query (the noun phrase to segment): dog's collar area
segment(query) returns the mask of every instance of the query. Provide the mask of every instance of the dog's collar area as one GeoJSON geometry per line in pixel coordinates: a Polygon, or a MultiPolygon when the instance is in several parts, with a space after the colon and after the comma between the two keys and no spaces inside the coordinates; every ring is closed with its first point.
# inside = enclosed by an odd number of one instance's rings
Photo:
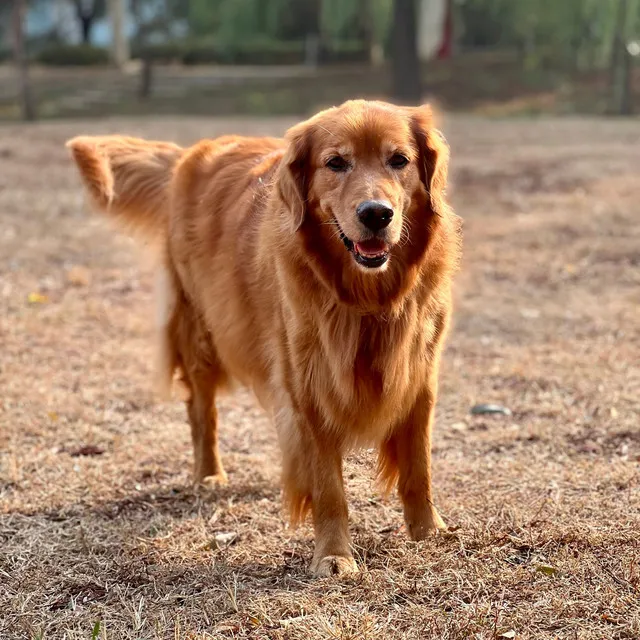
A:
{"type": "Polygon", "coordinates": [[[378,268],[384,265],[387,261],[389,257],[389,252],[385,251],[375,256],[368,256],[364,255],[357,250],[356,245],[342,230],[336,219],[336,224],[339,231],[340,238],[348,251],[352,254],[357,263],[367,268],[378,268]]]}

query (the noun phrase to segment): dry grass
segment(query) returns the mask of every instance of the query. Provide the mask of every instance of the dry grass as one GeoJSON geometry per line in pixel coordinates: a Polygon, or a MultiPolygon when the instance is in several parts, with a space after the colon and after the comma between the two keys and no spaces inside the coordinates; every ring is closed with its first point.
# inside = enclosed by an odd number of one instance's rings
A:
{"type": "Polygon", "coordinates": [[[640,638],[640,424],[640,214],[640,129],[637,122],[559,120],[502,122],[459,118],[447,123],[454,159],[453,199],[466,224],[466,258],[459,282],[456,324],[445,359],[436,433],[435,480],[437,502],[452,531],[419,545],[405,540],[398,502],[376,497],[369,453],[352,456],[347,471],[355,549],[363,570],[355,580],[312,580],[305,571],[312,551],[310,529],[288,530],[281,517],[276,443],[272,428],[244,392],[222,401],[222,441],[231,485],[212,494],[190,488],[190,441],[181,404],[155,402],[152,393],[152,280],[150,266],[139,261],[130,241],[114,234],[98,217],[86,213],[79,185],[62,145],[66,138],[83,132],[124,131],[186,142],[225,131],[282,132],[285,121],[150,120],[4,127],[0,141],[0,638],[49,638],[122,638],[437,639],[468,638],[640,638]],[[501,402],[513,409],[512,417],[470,416],[468,407],[479,401],[501,402]],[[222,533],[236,534],[229,545],[222,533]]]}

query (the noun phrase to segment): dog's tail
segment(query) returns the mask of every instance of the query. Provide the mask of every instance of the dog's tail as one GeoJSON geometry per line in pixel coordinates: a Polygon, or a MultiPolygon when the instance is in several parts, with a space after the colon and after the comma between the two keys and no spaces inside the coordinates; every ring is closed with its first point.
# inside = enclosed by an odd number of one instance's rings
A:
{"type": "Polygon", "coordinates": [[[169,272],[165,248],[167,239],[170,210],[170,186],[175,168],[184,151],[177,145],[114,135],[97,137],[91,136],[76,137],[67,143],[80,172],[82,180],[94,205],[126,230],[140,236],[160,249],[158,313],[158,335],[160,342],[157,385],[162,395],[167,395],[174,372],[178,364],[170,338],[170,326],[177,306],[177,287],[169,272]]]}
{"type": "Polygon", "coordinates": [[[148,141],[136,138],[110,135],[106,136],[82,136],[71,139],[67,144],[79,169],[82,180],[97,208],[123,224],[126,230],[141,233],[147,240],[166,236],[169,211],[169,187],[176,164],[183,152],[182,148],[171,143],[148,141]]]}

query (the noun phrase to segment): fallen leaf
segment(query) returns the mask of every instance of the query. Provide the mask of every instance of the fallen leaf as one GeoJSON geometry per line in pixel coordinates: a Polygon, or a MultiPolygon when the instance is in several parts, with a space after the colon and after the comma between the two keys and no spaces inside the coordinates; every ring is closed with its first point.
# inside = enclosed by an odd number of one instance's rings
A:
{"type": "Polygon", "coordinates": [[[551,576],[556,576],[560,574],[560,570],[552,565],[538,564],[535,568],[537,572],[543,573],[543,574],[551,576]]]}
{"type": "Polygon", "coordinates": [[[90,284],[91,280],[91,273],[89,269],[79,265],[71,267],[67,272],[66,277],[68,283],[74,286],[86,286],[90,284]]]}
{"type": "Polygon", "coordinates": [[[239,632],[241,628],[239,624],[235,623],[223,623],[216,626],[216,631],[224,633],[228,632],[235,633],[239,632]]]}
{"type": "Polygon", "coordinates": [[[211,542],[208,546],[212,549],[220,549],[228,546],[232,544],[237,540],[238,536],[237,532],[222,532],[217,534],[216,534],[211,542]]]}
{"type": "Polygon", "coordinates": [[[587,440],[580,444],[577,448],[578,451],[584,453],[591,453],[595,454],[599,453],[601,449],[600,445],[592,440],[587,440]]]}
{"type": "Polygon", "coordinates": [[[279,622],[281,626],[281,627],[286,628],[295,623],[305,619],[308,616],[304,615],[299,616],[285,619],[281,619],[279,622]]]}
{"type": "Polygon", "coordinates": [[[95,445],[85,445],[69,452],[71,457],[90,456],[95,456],[102,455],[105,451],[105,450],[95,445]]]}
{"type": "Polygon", "coordinates": [[[26,300],[31,304],[43,304],[47,303],[49,299],[46,295],[41,294],[37,292],[30,292],[26,300]]]}
{"type": "Polygon", "coordinates": [[[516,637],[516,631],[512,629],[500,634],[498,637],[503,638],[507,638],[512,639],[516,637]]]}

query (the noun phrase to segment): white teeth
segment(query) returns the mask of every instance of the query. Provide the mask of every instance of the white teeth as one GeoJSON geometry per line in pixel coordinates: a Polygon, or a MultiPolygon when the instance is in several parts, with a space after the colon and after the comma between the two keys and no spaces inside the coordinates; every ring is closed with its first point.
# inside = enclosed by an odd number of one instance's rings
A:
{"type": "Polygon", "coordinates": [[[365,257],[372,258],[379,257],[386,254],[386,251],[384,250],[377,251],[373,252],[369,251],[364,251],[359,248],[357,250],[359,254],[365,257]]]}

